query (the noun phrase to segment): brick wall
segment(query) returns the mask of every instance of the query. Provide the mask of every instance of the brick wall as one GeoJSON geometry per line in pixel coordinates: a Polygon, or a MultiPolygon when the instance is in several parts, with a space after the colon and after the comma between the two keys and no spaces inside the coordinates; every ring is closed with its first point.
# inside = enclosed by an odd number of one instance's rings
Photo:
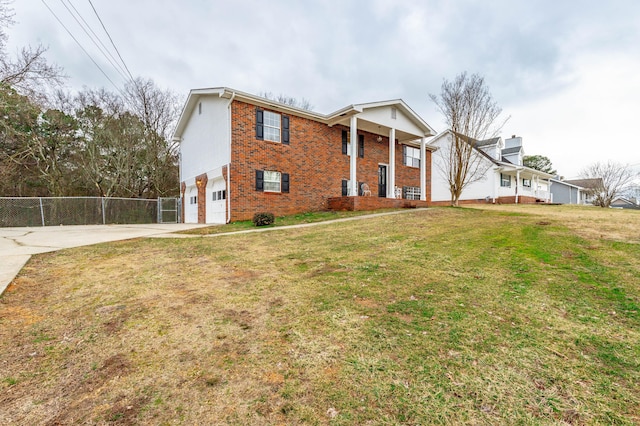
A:
{"type": "MultiPolygon", "coordinates": [[[[332,127],[302,117],[290,116],[290,145],[256,139],[255,130],[256,106],[234,100],[232,107],[232,134],[230,183],[231,221],[251,219],[256,212],[267,211],[279,216],[308,211],[328,210],[328,198],[342,196],[342,179],[349,179],[349,156],[342,154],[342,130],[349,129],[339,125],[332,127]],[[255,170],[269,170],[290,174],[290,193],[261,192],[255,189],[255,170]]],[[[357,181],[369,184],[373,196],[378,195],[378,163],[388,164],[388,137],[378,143],[376,134],[359,131],[365,137],[364,158],[357,158],[357,181]]],[[[403,166],[402,146],[396,144],[396,186],[420,186],[420,169],[403,166]]],[[[430,201],[430,152],[427,152],[427,194],[430,201]]]]}
{"type": "Polygon", "coordinates": [[[197,196],[197,211],[198,223],[202,224],[206,223],[206,188],[208,181],[208,177],[206,173],[196,176],[197,196]]]}

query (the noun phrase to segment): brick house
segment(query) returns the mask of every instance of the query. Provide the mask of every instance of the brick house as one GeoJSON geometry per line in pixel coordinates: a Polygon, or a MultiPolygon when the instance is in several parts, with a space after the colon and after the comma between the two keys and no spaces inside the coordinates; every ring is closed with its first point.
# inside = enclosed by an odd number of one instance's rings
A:
{"type": "Polygon", "coordinates": [[[351,105],[327,115],[297,108],[228,88],[192,89],[183,109],[174,136],[180,147],[180,174],[184,221],[194,223],[222,223],[251,219],[256,212],[270,212],[278,216],[310,211],[337,209],[372,209],[388,207],[426,206],[430,200],[431,156],[432,148],[426,144],[426,139],[434,134],[433,129],[401,100],[351,105]]]}

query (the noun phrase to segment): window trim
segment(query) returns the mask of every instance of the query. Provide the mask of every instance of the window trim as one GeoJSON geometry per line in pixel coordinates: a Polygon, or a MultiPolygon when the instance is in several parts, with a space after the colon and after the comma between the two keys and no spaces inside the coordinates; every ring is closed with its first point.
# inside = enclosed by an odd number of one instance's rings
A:
{"type": "MultiPolygon", "coordinates": [[[[346,130],[342,130],[342,154],[344,155],[351,156],[351,150],[350,131],[346,130]]],[[[363,134],[358,134],[358,158],[364,158],[365,146],[365,138],[363,134]]]]}
{"type": "Polygon", "coordinates": [[[403,165],[414,168],[420,168],[421,163],[420,150],[419,148],[414,147],[406,145],[403,145],[403,165]],[[417,151],[418,157],[416,157],[413,155],[409,155],[409,152],[415,154],[414,150],[417,151]],[[412,160],[410,165],[409,160],[412,160]],[[409,149],[413,149],[410,152],[409,149]],[[415,164],[417,160],[417,166],[415,164]]]}
{"type": "MultiPolygon", "coordinates": [[[[256,107],[256,139],[261,140],[288,145],[290,144],[290,117],[284,114],[277,112],[265,110],[256,107]],[[266,119],[265,115],[277,115],[279,118],[279,128],[266,123],[266,119]],[[265,129],[277,129],[279,140],[274,140],[269,137],[266,137],[265,129]]],[[[274,133],[272,130],[270,133],[274,133]]]]}
{"type": "Polygon", "coordinates": [[[279,171],[271,170],[255,170],[256,182],[256,191],[264,192],[269,193],[290,193],[290,175],[279,171]],[[279,185],[279,190],[265,189],[265,183],[270,183],[277,182],[274,180],[265,180],[265,173],[277,173],[279,177],[278,183],[279,185]]]}
{"type": "Polygon", "coordinates": [[[419,186],[403,186],[402,191],[402,199],[416,200],[420,200],[421,198],[421,190],[419,186]]]}
{"type": "Polygon", "coordinates": [[[507,188],[511,188],[511,175],[500,173],[500,186],[503,187],[507,188]],[[507,183],[507,179],[508,177],[508,181],[507,183]]]}
{"type": "Polygon", "coordinates": [[[265,141],[269,141],[274,142],[281,143],[282,137],[282,118],[281,114],[269,111],[264,110],[263,113],[263,137],[265,141]],[[275,125],[276,121],[275,119],[277,116],[277,126],[275,125]],[[271,137],[277,137],[277,140],[271,137]]]}

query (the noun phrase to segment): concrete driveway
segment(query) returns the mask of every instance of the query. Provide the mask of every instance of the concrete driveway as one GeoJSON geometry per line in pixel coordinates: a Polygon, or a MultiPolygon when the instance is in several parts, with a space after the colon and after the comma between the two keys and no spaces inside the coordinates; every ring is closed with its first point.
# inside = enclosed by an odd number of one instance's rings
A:
{"type": "Polygon", "coordinates": [[[198,228],[208,225],[184,224],[142,224],[138,225],[102,225],[68,226],[25,227],[15,228],[0,228],[0,296],[33,254],[55,251],[61,249],[95,244],[99,243],[144,237],[157,236],[183,230],[198,228]]]}

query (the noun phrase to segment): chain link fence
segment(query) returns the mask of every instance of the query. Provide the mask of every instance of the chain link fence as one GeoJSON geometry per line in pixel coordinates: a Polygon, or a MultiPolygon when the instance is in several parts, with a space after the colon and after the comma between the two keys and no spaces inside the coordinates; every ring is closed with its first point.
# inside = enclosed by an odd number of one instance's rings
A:
{"type": "Polygon", "coordinates": [[[174,198],[144,199],[111,198],[89,197],[0,197],[0,227],[54,226],[61,225],[125,224],[162,223],[175,223],[180,222],[180,200],[174,198]]]}

